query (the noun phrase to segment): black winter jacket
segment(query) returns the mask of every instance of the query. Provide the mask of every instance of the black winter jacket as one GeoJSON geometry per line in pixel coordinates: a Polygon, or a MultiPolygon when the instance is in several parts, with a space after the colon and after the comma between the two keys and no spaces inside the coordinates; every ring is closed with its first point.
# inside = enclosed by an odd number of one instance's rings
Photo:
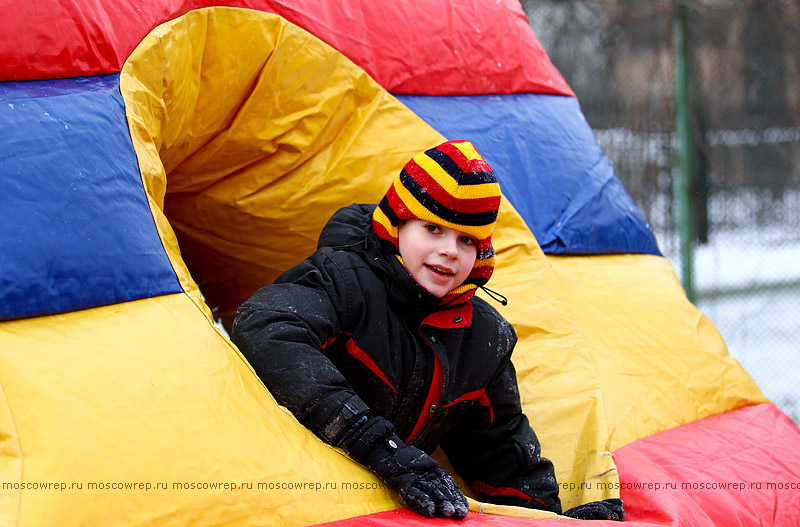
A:
{"type": "Polygon", "coordinates": [[[337,445],[351,425],[364,414],[381,415],[392,422],[402,440],[429,453],[441,445],[455,469],[487,501],[561,511],[552,464],[540,455],[540,445],[521,408],[514,367],[509,359],[517,338],[510,324],[482,299],[474,297],[459,304],[445,307],[411,277],[396,257],[383,250],[370,222],[375,205],[352,205],[339,210],[328,222],[320,237],[317,252],[253,295],[238,310],[230,335],[279,404],[286,406],[302,424],[330,444],[337,445]]]}

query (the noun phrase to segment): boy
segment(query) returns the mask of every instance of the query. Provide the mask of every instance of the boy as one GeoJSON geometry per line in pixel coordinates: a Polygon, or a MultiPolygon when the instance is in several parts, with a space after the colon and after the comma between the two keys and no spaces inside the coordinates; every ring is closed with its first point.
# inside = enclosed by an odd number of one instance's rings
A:
{"type": "MultiPolygon", "coordinates": [[[[491,168],[468,140],[448,141],[410,159],[378,206],[351,205],[336,212],[322,231],[316,253],[259,291],[238,309],[231,336],[275,398],[321,439],[342,449],[356,461],[368,467],[402,497],[406,504],[421,515],[461,519],[467,515],[467,502],[451,476],[428,455],[440,444],[455,468],[484,501],[562,512],[552,463],[541,456],[539,442],[521,410],[514,368],[509,358],[517,338],[510,324],[474,292],[486,284],[495,266],[491,236],[500,202],[501,191],[491,168]]],[[[609,500],[570,509],[569,516],[621,520],[624,515],[620,500],[609,500]]]]}

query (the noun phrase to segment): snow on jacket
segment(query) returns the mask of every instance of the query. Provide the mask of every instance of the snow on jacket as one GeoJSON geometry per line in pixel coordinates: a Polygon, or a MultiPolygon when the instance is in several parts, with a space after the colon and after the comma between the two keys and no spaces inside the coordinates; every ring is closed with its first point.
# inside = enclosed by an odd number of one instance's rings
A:
{"type": "Polygon", "coordinates": [[[401,439],[429,453],[440,444],[458,473],[488,501],[536,507],[561,512],[552,464],[540,455],[540,445],[521,408],[515,373],[510,357],[517,338],[511,325],[483,300],[474,296],[463,302],[445,306],[413,279],[396,257],[383,251],[370,222],[375,205],[351,205],[336,212],[322,231],[317,251],[302,263],[282,274],[274,283],[259,290],[239,308],[232,329],[232,338],[279,404],[288,408],[302,424],[328,443],[336,445],[350,426],[364,414],[380,415],[392,421],[401,439]]]}

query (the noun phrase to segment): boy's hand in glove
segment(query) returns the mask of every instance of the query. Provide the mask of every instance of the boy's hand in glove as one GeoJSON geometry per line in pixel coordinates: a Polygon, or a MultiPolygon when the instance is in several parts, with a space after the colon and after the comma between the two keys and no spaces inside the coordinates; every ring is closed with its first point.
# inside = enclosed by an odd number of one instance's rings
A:
{"type": "Polygon", "coordinates": [[[395,433],[393,426],[389,421],[381,417],[373,417],[368,419],[362,418],[364,422],[358,425],[339,442],[340,446],[355,460],[369,468],[391,488],[396,491],[410,508],[423,516],[462,519],[468,514],[468,502],[449,473],[427,454],[417,448],[405,445],[395,433]]]}
{"type": "Polygon", "coordinates": [[[607,499],[602,501],[587,503],[570,509],[563,513],[564,516],[585,520],[605,520],[622,521],[625,516],[625,512],[623,508],[623,503],[621,499],[607,499]]]}

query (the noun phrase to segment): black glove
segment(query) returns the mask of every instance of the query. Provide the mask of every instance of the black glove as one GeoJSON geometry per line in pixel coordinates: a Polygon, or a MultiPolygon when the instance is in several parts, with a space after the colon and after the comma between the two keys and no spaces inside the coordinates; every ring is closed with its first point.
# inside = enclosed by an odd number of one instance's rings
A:
{"type": "Polygon", "coordinates": [[[363,422],[356,425],[356,429],[348,433],[339,443],[348,455],[369,468],[391,488],[399,494],[409,508],[426,517],[436,516],[455,519],[463,519],[468,513],[468,503],[450,474],[428,455],[417,448],[405,445],[395,433],[393,425],[387,420],[381,417],[361,418],[363,422]]]}
{"type": "Polygon", "coordinates": [[[583,520],[603,520],[622,521],[625,516],[625,512],[623,508],[623,503],[621,499],[607,499],[602,501],[586,503],[570,509],[563,513],[562,515],[583,520]]]}

